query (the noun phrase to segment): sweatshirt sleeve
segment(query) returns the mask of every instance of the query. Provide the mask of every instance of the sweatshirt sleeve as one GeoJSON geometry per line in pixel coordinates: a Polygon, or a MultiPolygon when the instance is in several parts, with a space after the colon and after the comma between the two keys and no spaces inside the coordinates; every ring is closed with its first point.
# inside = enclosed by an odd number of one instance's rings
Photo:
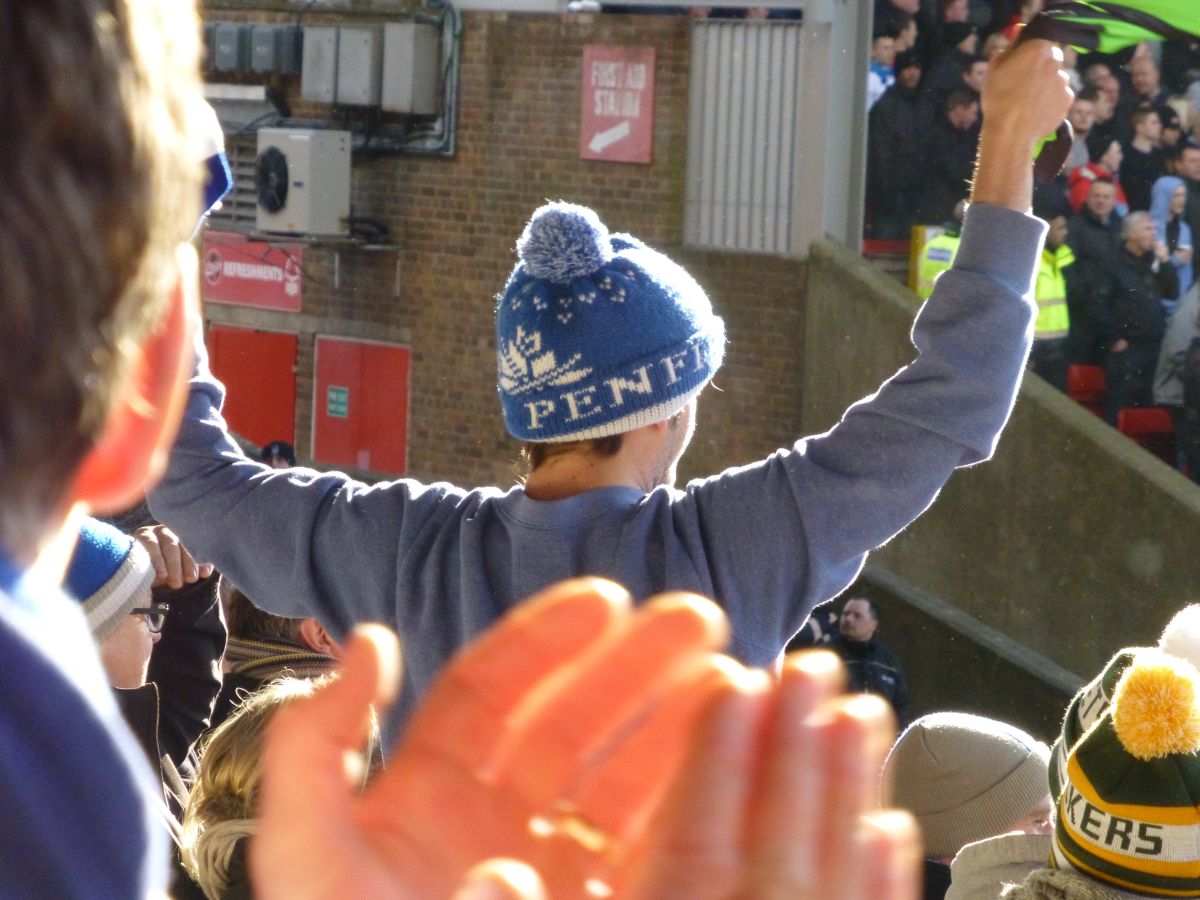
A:
{"type": "Polygon", "coordinates": [[[830,432],[801,440],[758,463],[691,484],[677,511],[698,534],[714,577],[714,589],[732,619],[735,643],[760,648],[782,646],[799,627],[815,604],[836,595],[855,579],[869,551],[889,541],[931,504],[954,469],[988,459],[1013,406],[1028,352],[1035,313],[1031,292],[1045,226],[1034,218],[999,207],[978,204],[969,208],[955,264],[940,279],[916,318],[911,336],[919,355],[870,396],[851,406],[830,432]]]}
{"type": "Polygon", "coordinates": [[[358,621],[395,622],[396,573],[403,547],[421,530],[435,521],[445,494],[456,490],[447,485],[427,486],[406,479],[369,486],[340,473],[297,468],[277,470],[247,458],[230,435],[220,412],[225,390],[208,369],[207,354],[197,328],[196,364],[183,419],[164,478],[149,497],[153,515],[176,532],[195,558],[212,563],[259,606],[277,615],[316,618],[340,636],[358,621]]]}

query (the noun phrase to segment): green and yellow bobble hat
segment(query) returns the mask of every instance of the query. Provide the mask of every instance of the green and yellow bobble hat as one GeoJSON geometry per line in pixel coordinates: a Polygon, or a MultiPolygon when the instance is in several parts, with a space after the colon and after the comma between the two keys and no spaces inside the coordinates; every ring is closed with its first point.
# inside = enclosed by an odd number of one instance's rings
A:
{"type": "Polygon", "coordinates": [[[1052,749],[1050,780],[1052,793],[1058,800],[1051,866],[1073,869],[1105,884],[1140,897],[1200,897],[1200,733],[1200,604],[1179,611],[1169,624],[1156,648],[1128,648],[1117,654],[1101,674],[1075,697],[1067,711],[1062,734],[1052,749]]]}

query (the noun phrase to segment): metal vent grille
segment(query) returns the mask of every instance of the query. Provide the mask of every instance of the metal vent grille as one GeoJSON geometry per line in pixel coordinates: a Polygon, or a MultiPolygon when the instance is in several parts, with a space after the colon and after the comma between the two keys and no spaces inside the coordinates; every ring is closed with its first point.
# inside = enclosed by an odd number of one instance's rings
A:
{"type": "Polygon", "coordinates": [[[792,239],[800,84],[803,61],[802,24],[778,21],[706,20],[693,23],[689,108],[687,183],[685,195],[685,242],[696,247],[784,254],[793,252],[792,239]]]}
{"type": "Polygon", "coordinates": [[[256,131],[226,136],[226,154],[233,176],[233,190],[223,201],[221,207],[208,217],[208,227],[217,230],[246,233],[254,231],[256,227],[257,205],[257,195],[255,187],[255,168],[257,148],[256,131]]]}

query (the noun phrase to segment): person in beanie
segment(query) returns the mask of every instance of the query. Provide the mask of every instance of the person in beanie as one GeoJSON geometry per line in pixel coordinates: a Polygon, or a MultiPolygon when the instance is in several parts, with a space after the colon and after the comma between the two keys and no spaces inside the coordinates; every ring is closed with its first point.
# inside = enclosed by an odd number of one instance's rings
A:
{"type": "MultiPolygon", "coordinates": [[[[121,714],[160,780],[164,800],[171,816],[167,830],[176,837],[196,770],[195,744],[210,724],[213,703],[222,684],[218,666],[226,643],[216,593],[216,577],[209,566],[197,566],[173,535],[160,525],[140,528],[132,538],[104,521],[86,517],[64,579],[65,591],[79,600],[121,714]],[[170,587],[170,572],[179,572],[179,587],[170,587]]],[[[176,856],[171,895],[181,899],[200,895],[176,856]]]]}
{"type": "Polygon", "coordinates": [[[915,50],[898,53],[895,60],[895,82],[870,109],[868,118],[867,179],[870,236],[884,240],[908,240],[916,218],[922,186],[921,175],[927,127],[920,102],[921,64],[915,50]]]}
{"type": "MultiPolygon", "coordinates": [[[[919,717],[898,737],[883,767],[883,783],[893,785],[896,805],[911,811],[919,822],[925,843],[926,897],[975,897],[967,883],[987,882],[993,899],[1000,887],[993,868],[999,863],[1022,865],[1008,851],[997,854],[993,846],[976,851],[973,859],[956,859],[965,846],[1015,832],[1029,835],[1048,834],[1051,805],[1046,778],[1050,749],[1019,728],[989,718],[957,712],[940,712],[919,717]],[[951,885],[952,874],[960,883],[957,890],[951,885]]],[[[1045,847],[1033,865],[1027,865],[1021,875],[1046,859],[1045,847]]]]}
{"type": "Polygon", "coordinates": [[[1051,786],[1057,795],[1057,814],[1050,864],[1031,873],[1021,884],[1008,887],[1001,896],[1010,900],[1068,899],[1097,900],[1138,897],[1200,897],[1200,660],[1200,604],[1180,611],[1168,625],[1156,648],[1125,648],[1073,699],[1052,752],[1051,786]]]}
{"type": "Polygon", "coordinates": [[[120,688],[137,687],[144,683],[152,648],[157,641],[162,623],[158,614],[145,612],[152,605],[151,586],[156,576],[148,554],[136,541],[101,520],[86,518],[80,529],[79,538],[66,574],[65,589],[80,601],[90,630],[101,649],[101,658],[112,686],[120,688]]]}
{"type": "Polygon", "coordinates": [[[394,625],[405,641],[405,685],[398,716],[404,716],[451,654],[526,596],[565,577],[587,573],[612,578],[640,599],[664,589],[690,589],[716,598],[731,619],[731,654],[749,664],[770,665],[816,604],[851,585],[870,550],[887,541],[928,507],[954,469],[988,459],[1012,406],[1026,358],[1033,308],[1029,298],[1045,226],[1029,215],[1032,176],[1010,159],[1029,156],[1048,108],[1064,111],[1070,94],[1060,70],[1032,80],[1015,53],[995,64],[984,93],[990,116],[981,139],[993,150],[982,153],[958,256],[913,327],[920,355],[826,434],[808,438],[749,465],[674,488],[676,465],[692,438],[698,397],[725,357],[725,326],[702,287],[678,264],[632,235],[611,231],[595,211],[574,203],[552,202],[536,210],[517,241],[517,263],[496,301],[497,388],[506,429],[523,444],[531,472],[522,486],[468,488],[403,479],[369,486],[339,473],[294,469],[283,477],[246,458],[229,435],[220,413],[225,391],[212,375],[201,342],[184,418],[165,478],[150,497],[155,514],[269,612],[295,618],[314,616],[339,640],[356,621],[373,620],[394,625]]]}

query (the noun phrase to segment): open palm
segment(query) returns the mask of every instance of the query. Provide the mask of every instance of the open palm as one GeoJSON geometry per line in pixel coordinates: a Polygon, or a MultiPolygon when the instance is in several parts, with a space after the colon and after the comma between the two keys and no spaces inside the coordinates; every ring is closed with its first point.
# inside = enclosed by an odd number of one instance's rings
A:
{"type": "Polygon", "coordinates": [[[455,897],[539,900],[543,897],[720,900],[766,897],[904,900],[916,896],[919,851],[914,822],[903,813],[867,816],[878,808],[877,774],[894,728],[889,710],[880,698],[837,696],[842,684],[841,664],[827,652],[789,658],[778,682],[711,652],[725,637],[725,619],[714,605],[694,595],[664,595],[631,612],[627,595],[609,582],[584,579],[557,585],[522,605],[449,664],[413,718],[391,762],[360,797],[353,788],[369,702],[387,702],[395,682],[395,638],[375,626],[359,632],[347,655],[343,677],[315,696],[280,711],[266,743],[259,832],[250,851],[256,896],[263,898],[455,897]],[[522,885],[492,870],[481,893],[454,891],[500,859],[524,877],[522,885]]]}

